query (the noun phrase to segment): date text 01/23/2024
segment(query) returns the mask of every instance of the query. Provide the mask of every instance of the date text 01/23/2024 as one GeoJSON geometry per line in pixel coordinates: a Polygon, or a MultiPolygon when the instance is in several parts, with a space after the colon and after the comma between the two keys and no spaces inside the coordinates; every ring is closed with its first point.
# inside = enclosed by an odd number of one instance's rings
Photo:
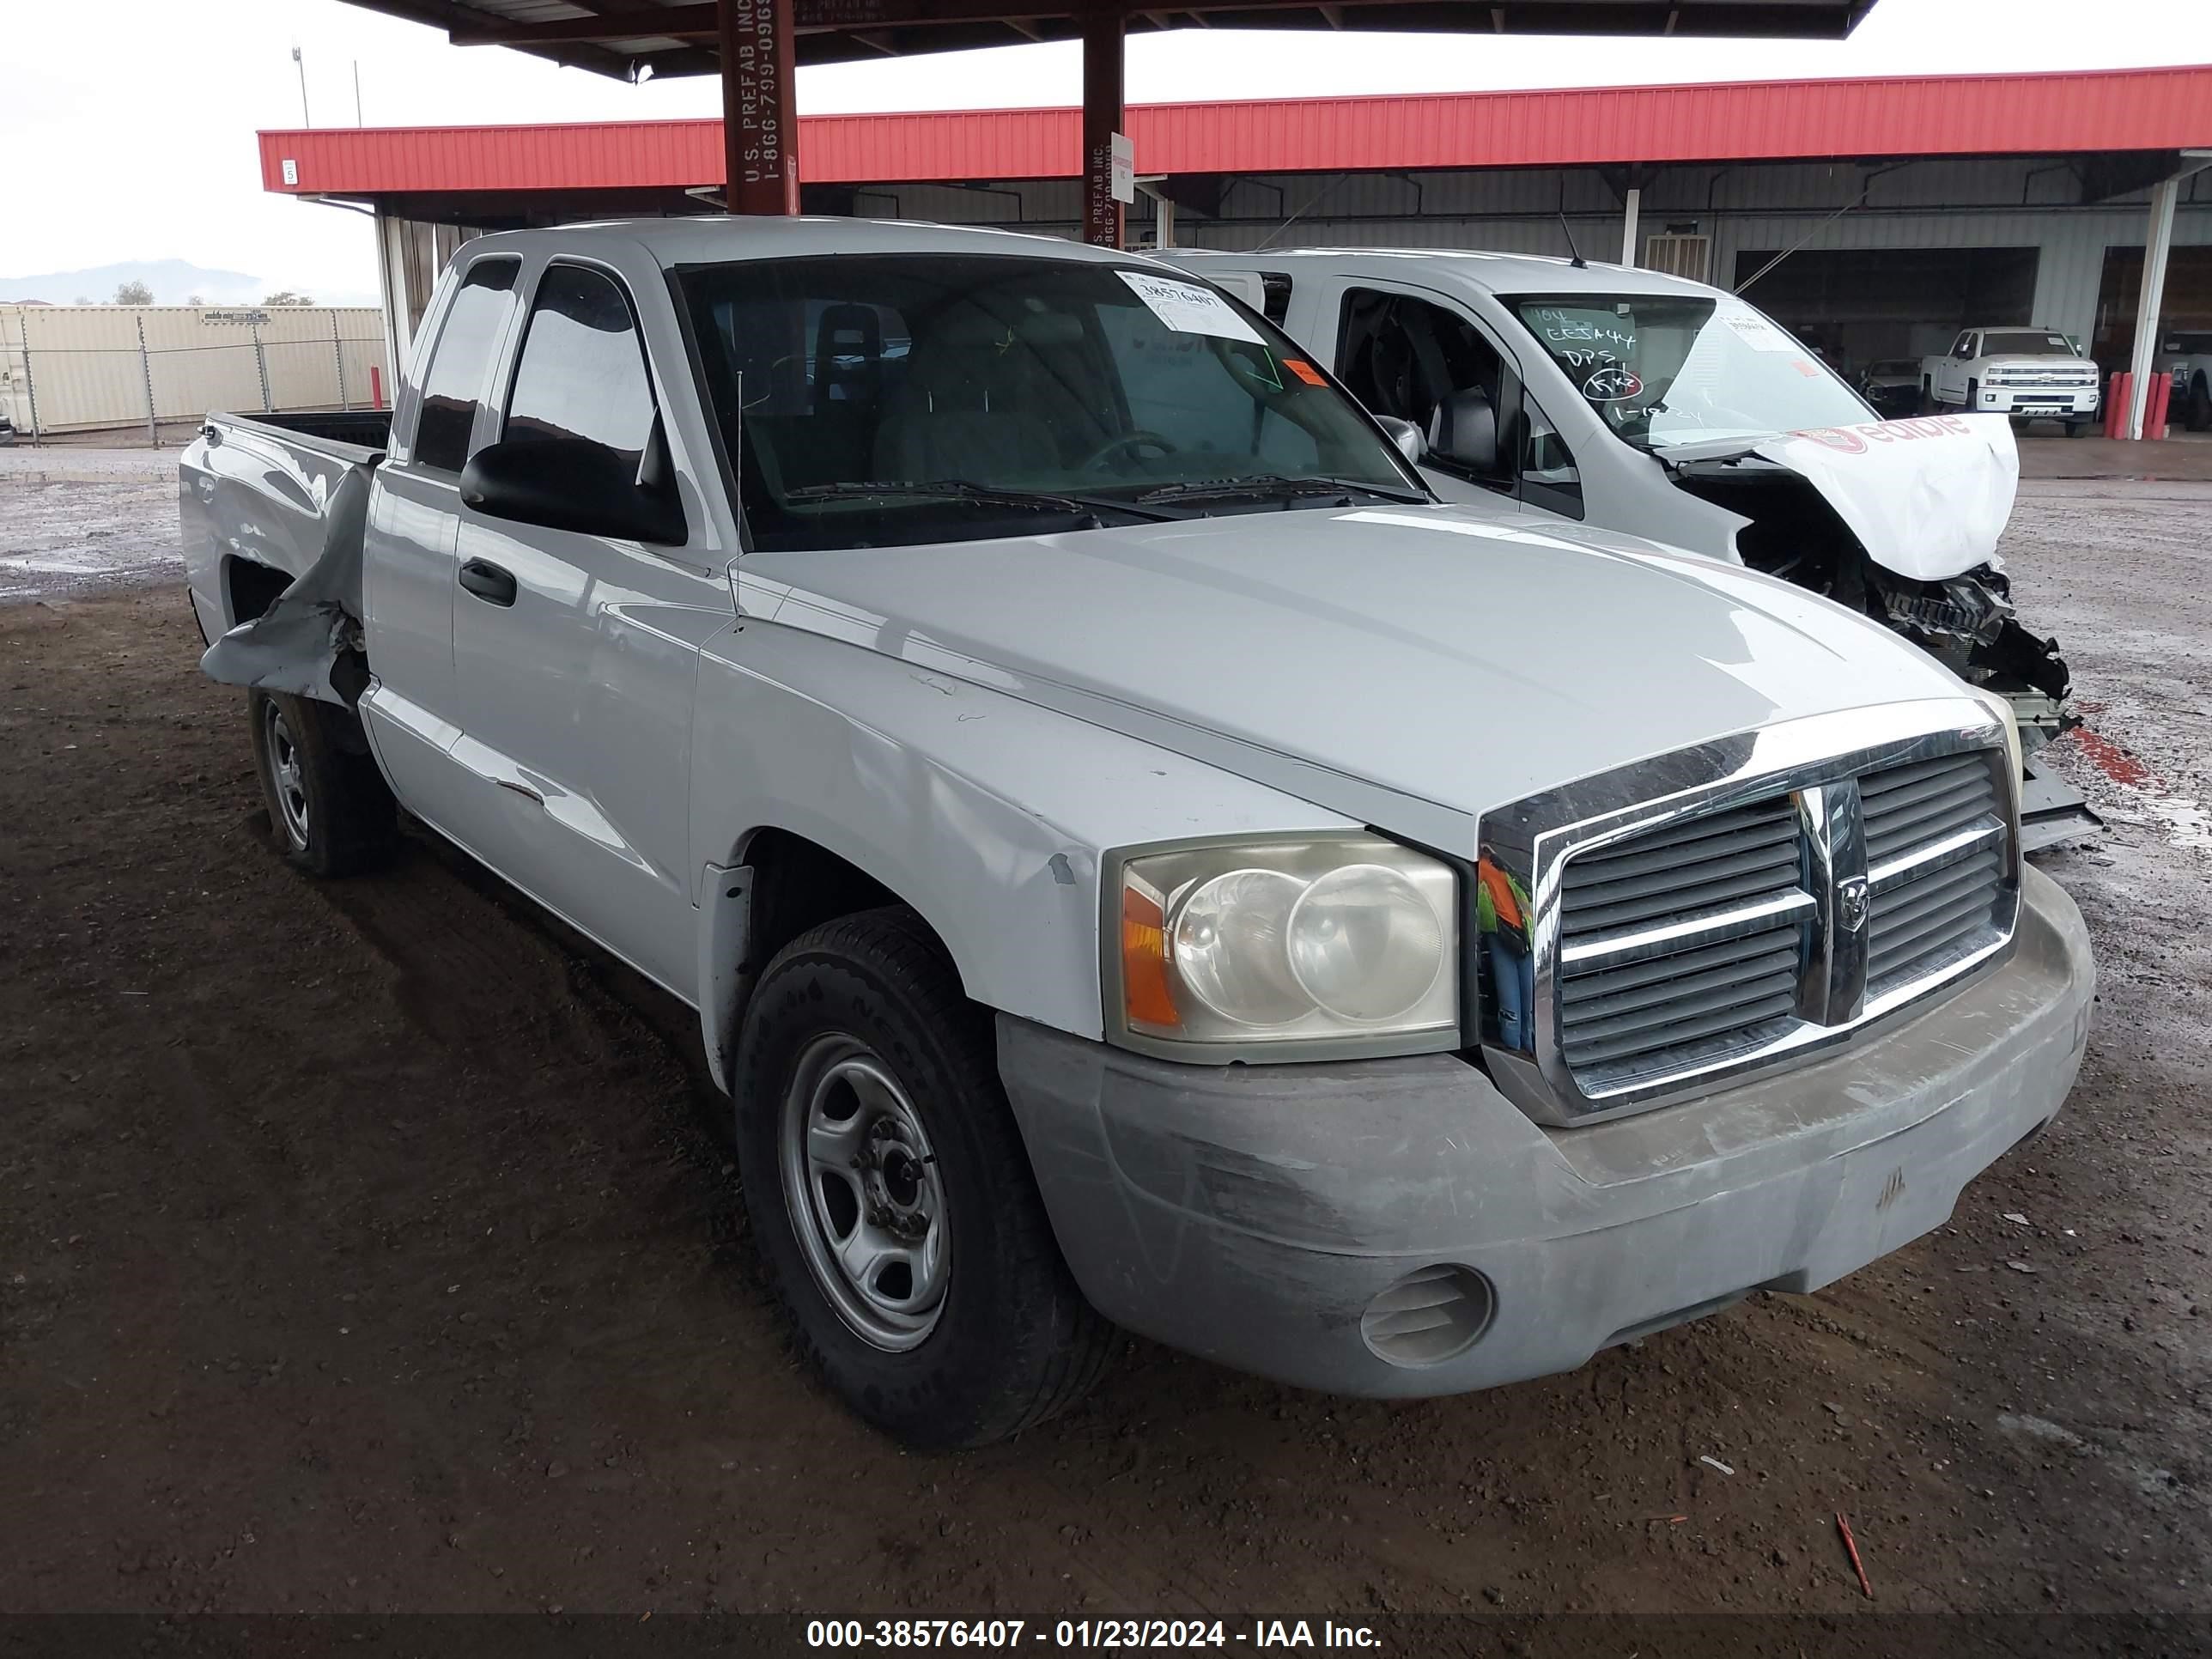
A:
{"type": "Polygon", "coordinates": [[[1323,1648],[1376,1650],[1382,1644],[1369,1626],[1301,1620],[1255,1620],[1242,1626],[1222,1620],[1113,1619],[1060,1620],[1049,1624],[1009,1619],[905,1619],[887,1620],[813,1620],[806,1626],[806,1645],[820,1649],[963,1648],[1018,1649],[1028,1644],[1044,1644],[1056,1649],[1226,1648],[1233,1644],[1254,1648],[1323,1648]]]}

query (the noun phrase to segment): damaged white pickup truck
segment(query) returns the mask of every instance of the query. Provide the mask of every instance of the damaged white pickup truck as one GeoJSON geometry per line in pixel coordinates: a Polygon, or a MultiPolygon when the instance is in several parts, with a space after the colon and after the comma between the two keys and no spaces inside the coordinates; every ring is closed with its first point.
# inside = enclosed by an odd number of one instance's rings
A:
{"type": "Polygon", "coordinates": [[[1124,1328],[1307,1387],[1380,1395],[1442,1395],[1551,1372],[1759,1290],[1812,1291],[1943,1222],[1966,1182],[2058,1111],[2083,1051],[2094,972],[2075,907],[2020,856],[2015,735],[2008,709],[1866,617],[1779,580],[1607,532],[1438,504],[1382,429],[1284,334],[1214,290],[1141,258],[990,232],[833,221],[690,220],[494,234],[465,246],[434,299],[388,433],[214,417],[183,462],[184,539],[211,674],[241,684],[276,840],[297,864],[335,875],[374,860],[403,807],[696,1008],[714,1075],[728,1089],[753,1232],[809,1355],[858,1412],[915,1444],[975,1444],[1018,1431],[1080,1395],[1124,1328]]]}

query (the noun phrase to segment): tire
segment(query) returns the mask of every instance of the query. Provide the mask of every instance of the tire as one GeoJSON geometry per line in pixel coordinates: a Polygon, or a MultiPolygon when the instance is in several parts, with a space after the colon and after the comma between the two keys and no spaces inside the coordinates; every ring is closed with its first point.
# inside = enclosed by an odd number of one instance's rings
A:
{"type": "Polygon", "coordinates": [[[319,701],[256,690],[249,692],[247,703],[255,763],[269,814],[272,841],[289,863],[321,878],[342,878],[374,868],[392,855],[398,836],[396,803],[349,714],[319,701]]]}
{"type": "Polygon", "coordinates": [[[1115,1329],[1085,1303],[1060,1255],[998,1075],[992,1016],[966,1000],[942,947],[913,912],[895,907],[838,918],[807,932],[777,953],[745,1009],[734,1070],[738,1157],[746,1208],[765,1267],[809,1363],[860,1417],[911,1448],[975,1448],[1006,1438],[1066,1409],[1095,1385],[1115,1345],[1115,1329]],[[856,1275],[838,1263],[872,1243],[879,1253],[856,1275]]]}
{"type": "Polygon", "coordinates": [[[2212,428],[2212,386],[2203,375],[2199,375],[2192,380],[2186,404],[2185,424],[2187,430],[2199,432],[2212,428]]]}
{"type": "Polygon", "coordinates": [[[1936,413],[1940,407],[1934,392],[1932,380],[1923,377],[1917,414],[1923,416],[1936,413]]]}
{"type": "Polygon", "coordinates": [[[1976,413],[1978,404],[1979,381],[1975,379],[1969,379],[1966,386],[1965,400],[1960,410],[1963,413],[1976,413]]]}
{"type": "Polygon", "coordinates": [[[2063,423],[2064,434],[2069,439],[2079,439],[2087,429],[2088,423],[2081,421],[2068,421],[2063,423]]]}

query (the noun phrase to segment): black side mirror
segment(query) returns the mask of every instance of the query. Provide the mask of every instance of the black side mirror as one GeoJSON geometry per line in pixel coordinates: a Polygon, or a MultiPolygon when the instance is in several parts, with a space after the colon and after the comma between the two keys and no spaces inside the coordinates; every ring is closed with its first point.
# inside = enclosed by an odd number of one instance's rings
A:
{"type": "Polygon", "coordinates": [[[1485,477],[1494,477],[1499,470],[1497,414],[1487,393],[1480,387],[1470,387],[1452,393],[1436,404],[1431,417],[1428,446],[1431,455],[1485,477]]]}
{"type": "Polygon", "coordinates": [[[681,545],[689,533],[666,460],[665,442],[657,426],[642,459],[584,439],[559,437],[508,440],[489,445],[470,459],[460,477],[460,497],[468,507],[488,516],[575,532],[665,546],[681,545]]]}

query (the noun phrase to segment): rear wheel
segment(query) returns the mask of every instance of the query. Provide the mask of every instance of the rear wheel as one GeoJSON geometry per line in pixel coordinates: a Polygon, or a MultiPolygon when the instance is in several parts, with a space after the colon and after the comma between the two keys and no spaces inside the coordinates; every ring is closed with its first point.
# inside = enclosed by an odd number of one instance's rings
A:
{"type": "Polygon", "coordinates": [[[911,1446],[967,1448],[1003,1439],[1066,1408],[1095,1383],[1113,1344],[1113,1329],[1085,1303],[1060,1256],[998,1076],[991,1015],[967,1000],[943,949],[912,911],[888,908],[831,921],[794,939],[769,965],[746,1009],[735,1070],[738,1146],[745,1204],[763,1260],[808,1359],[859,1414],[911,1446]]]}
{"type": "Polygon", "coordinates": [[[290,864],[321,878],[343,877],[374,867],[389,857],[398,838],[396,804],[348,714],[327,703],[255,689],[247,696],[252,747],[275,843],[290,864]]]}
{"type": "Polygon", "coordinates": [[[2194,433],[2212,429],[2212,386],[2203,375],[2198,375],[2192,380],[2187,401],[2185,423],[2187,429],[2194,433]]]}

